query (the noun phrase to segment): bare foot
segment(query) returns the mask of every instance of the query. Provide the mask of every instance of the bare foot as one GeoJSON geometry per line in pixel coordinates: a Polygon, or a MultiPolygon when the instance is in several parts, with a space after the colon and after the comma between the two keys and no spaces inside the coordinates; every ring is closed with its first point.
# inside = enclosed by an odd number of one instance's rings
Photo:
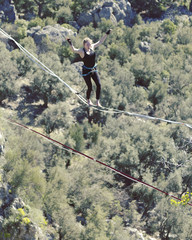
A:
{"type": "Polygon", "coordinates": [[[98,107],[102,107],[99,101],[98,99],[96,104],[98,107]]]}
{"type": "Polygon", "coordinates": [[[93,105],[93,104],[89,98],[87,101],[87,102],[89,106],[93,105]]]}

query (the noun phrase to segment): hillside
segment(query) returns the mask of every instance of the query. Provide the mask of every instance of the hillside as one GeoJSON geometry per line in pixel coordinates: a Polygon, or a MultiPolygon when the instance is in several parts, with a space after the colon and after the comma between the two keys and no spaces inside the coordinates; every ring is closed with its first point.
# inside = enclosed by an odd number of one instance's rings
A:
{"type": "MultiPolygon", "coordinates": [[[[192,24],[191,1],[145,1],[145,5],[141,0],[121,1],[44,0],[28,1],[16,0],[14,4],[9,1],[0,1],[0,50],[1,54],[0,93],[0,239],[85,240],[192,240],[192,219],[190,202],[191,198],[192,168],[191,162],[192,88],[191,76],[192,72],[192,24]],[[98,74],[101,80],[101,109],[89,107],[81,100],[86,98],[86,86],[81,74],[82,62],[76,53],[72,52],[66,38],[70,38],[76,48],[82,48],[84,38],[88,36],[95,42],[102,38],[108,29],[112,29],[103,44],[96,49],[98,74]],[[43,134],[128,175],[139,180],[136,182],[124,177],[93,161],[71,151],[67,151],[57,144],[38,135],[35,131],[43,134]],[[180,202],[156,190],[155,187],[184,201],[180,202]],[[16,124],[10,124],[9,118],[27,127],[20,127],[16,124]],[[141,182],[154,186],[154,189],[141,184],[141,182]],[[32,54],[27,58],[25,48],[32,54]],[[6,32],[14,39],[8,39],[6,32]],[[40,62],[36,64],[38,59],[43,63],[43,68],[40,62]],[[73,94],[72,88],[79,94],[73,94]],[[30,61],[33,56],[37,59],[30,61]],[[150,117],[158,118],[153,121],[150,117]]],[[[93,81],[93,89],[91,99],[95,105],[95,85],[93,81]]]]}

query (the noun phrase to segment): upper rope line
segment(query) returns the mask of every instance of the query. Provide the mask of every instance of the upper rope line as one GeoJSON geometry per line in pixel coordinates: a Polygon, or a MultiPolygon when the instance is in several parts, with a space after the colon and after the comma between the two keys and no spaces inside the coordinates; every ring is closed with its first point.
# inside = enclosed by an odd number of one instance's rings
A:
{"type": "MultiPolygon", "coordinates": [[[[32,54],[21,45],[13,38],[2,29],[0,27],[0,33],[4,35],[7,38],[13,41],[24,54],[38,66],[44,71],[54,77],[55,77],[67,87],[69,88],[71,92],[75,94],[79,99],[82,102],[87,105],[88,105],[87,101],[86,100],[83,96],[79,94],[79,92],[74,89],[62,79],[51,70],[44,64],[32,54]]],[[[98,107],[95,105],[91,105],[92,108],[98,111],[106,113],[115,114],[123,114],[139,118],[143,118],[148,120],[159,121],[174,124],[182,125],[192,129],[192,125],[184,122],[177,121],[171,120],[155,117],[150,116],[141,114],[134,113],[126,111],[104,107],[98,107]]]]}
{"type": "MultiPolygon", "coordinates": [[[[17,126],[24,129],[34,133],[44,138],[45,139],[58,147],[77,155],[81,156],[88,159],[100,164],[101,165],[122,176],[136,183],[139,183],[149,188],[160,192],[165,195],[177,200],[181,202],[183,200],[162,190],[154,186],[135,178],[125,173],[114,168],[109,165],[94,158],[88,155],[74,149],[64,144],[45,135],[27,126],[17,122],[11,119],[8,119],[1,117],[3,120],[9,123],[17,126]]],[[[192,206],[192,204],[187,202],[188,205],[192,206]]]]}
{"type": "Polygon", "coordinates": [[[56,77],[59,81],[60,81],[66,86],[74,93],[76,93],[76,91],[71,87],[62,79],[51,70],[38,59],[32,54],[21,45],[13,38],[9,35],[3,30],[0,27],[0,33],[1,33],[7,38],[13,41],[23,53],[29,57],[30,59],[31,60],[43,70],[52,76],[56,77]]]}

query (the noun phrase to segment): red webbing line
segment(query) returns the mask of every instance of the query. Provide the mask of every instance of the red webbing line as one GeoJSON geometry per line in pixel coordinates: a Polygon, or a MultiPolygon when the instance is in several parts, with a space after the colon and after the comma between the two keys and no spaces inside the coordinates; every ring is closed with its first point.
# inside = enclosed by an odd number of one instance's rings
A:
{"type": "MultiPolygon", "coordinates": [[[[26,129],[39,135],[51,141],[60,145],[65,148],[66,148],[76,153],[89,159],[93,160],[98,163],[104,166],[109,169],[110,169],[114,172],[118,173],[118,174],[135,182],[140,183],[148,187],[158,191],[177,200],[179,201],[183,201],[182,200],[156,187],[154,187],[154,186],[141,181],[118,170],[100,161],[95,159],[94,158],[87,155],[72,148],[67,146],[64,144],[45,135],[26,126],[22,124],[18,123],[13,120],[9,119],[8,121],[26,129]]],[[[192,206],[192,204],[188,203],[187,204],[191,206],[192,206]]]]}
{"type": "MultiPolygon", "coordinates": [[[[182,201],[181,199],[169,194],[169,193],[166,192],[158,188],[146,183],[141,181],[118,170],[98,160],[95,161],[106,167],[119,174],[120,175],[121,175],[135,182],[136,182],[140,183],[144,185],[160,192],[177,200],[182,201]]],[[[191,206],[192,206],[192,204],[188,203],[187,204],[191,206]]]]}
{"type": "Polygon", "coordinates": [[[92,160],[96,160],[95,159],[89,156],[74,149],[65,145],[62,143],[47,136],[43,134],[28,127],[22,124],[18,123],[13,120],[9,119],[8,121],[9,121],[17,125],[33,132],[49,140],[62,146],[65,148],[66,148],[83,156],[92,160]]]}

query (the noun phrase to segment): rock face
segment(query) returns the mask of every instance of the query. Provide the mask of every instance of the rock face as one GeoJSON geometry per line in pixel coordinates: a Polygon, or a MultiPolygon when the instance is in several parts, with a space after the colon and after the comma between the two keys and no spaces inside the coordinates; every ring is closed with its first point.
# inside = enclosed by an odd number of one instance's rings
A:
{"type": "Polygon", "coordinates": [[[8,184],[3,183],[2,181],[2,177],[3,173],[1,169],[0,171],[0,175],[1,179],[0,184],[0,231],[1,233],[2,225],[5,217],[6,218],[8,215],[8,210],[9,204],[13,201],[13,197],[12,194],[9,193],[10,188],[9,188],[8,184]]]}
{"type": "Polygon", "coordinates": [[[0,132],[0,154],[1,156],[4,152],[4,148],[5,140],[2,134],[0,132]]]}
{"type": "Polygon", "coordinates": [[[141,42],[139,46],[140,50],[145,53],[152,51],[151,50],[150,43],[149,43],[146,41],[142,42],[141,42]]]}
{"type": "Polygon", "coordinates": [[[47,26],[42,29],[39,26],[31,28],[31,29],[27,31],[27,35],[32,37],[37,45],[41,45],[43,38],[47,37],[46,36],[53,42],[62,43],[63,40],[65,40],[65,37],[70,36],[76,36],[76,32],[75,34],[72,30],[62,27],[58,24],[57,24],[53,26],[47,26]]]}
{"type": "Polygon", "coordinates": [[[14,23],[14,22],[17,18],[17,16],[14,4],[13,5],[13,1],[9,0],[3,0],[5,1],[1,1],[0,4],[0,20],[4,21],[8,19],[10,23],[11,22],[14,23]]]}
{"type": "Polygon", "coordinates": [[[125,0],[115,0],[117,1],[111,0],[107,0],[97,5],[94,9],[90,11],[85,13],[81,13],[77,21],[77,23],[80,27],[88,25],[92,22],[96,24],[101,21],[102,18],[109,19],[111,19],[114,24],[115,24],[121,20],[123,20],[125,24],[125,25],[130,26],[133,19],[134,19],[135,15],[131,7],[131,4],[125,0]]]}
{"type": "MultiPolygon", "coordinates": [[[[54,238],[47,232],[48,233],[43,233],[42,229],[35,223],[31,221],[29,224],[19,224],[19,222],[17,222],[14,226],[14,223],[10,220],[9,222],[9,218],[13,216],[11,215],[14,213],[18,214],[18,209],[25,209],[26,206],[23,200],[17,196],[15,195],[17,194],[12,193],[11,187],[8,183],[4,181],[5,179],[5,173],[3,169],[3,163],[4,153],[5,141],[6,141],[2,133],[0,131],[0,239],[6,239],[8,239],[3,235],[7,233],[12,234],[11,239],[15,239],[15,238],[23,240],[25,239],[28,240],[36,240],[40,239],[45,240],[53,240],[54,238]],[[11,227],[5,225],[7,220],[11,225],[11,227]],[[7,230],[8,227],[9,231],[9,233],[7,230]],[[18,226],[15,228],[16,224],[18,226]]],[[[14,222],[19,221],[20,221],[15,218],[14,222]]]]}
{"type": "Polygon", "coordinates": [[[174,22],[177,18],[178,19],[182,22],[192,21],[191,20],[192,12],[191,12],[186,8],[188,7],[182,6],[177,6],[177,4],[173,4],[162,14],[160,18],[144,18],[144,21],[148,22],[159,21],[161,20],[162,21],[166,19],[169,19],[174,22]]]}
{"type": "Polygon", "coordinates": [[[182,16],[182,17],[184,16],[189,19],[190,16],[192,16],[192,12],[191,12],[184,6],[178,6],[175,4],[174,4],[169,8],[168,8],[162,16],[161,19],[167,19],[167,18],[171,20],[174,20],[176,16],[182,16]]]}
{"type": "MultiPolygon", "coordinates": [[[[4,183],[1,178],[0,185],[0,239],[3,239],[1,238],[4,234],[3,227],[4,221],[5,219],[9,219],[11,211],[12,212],[18,212],[18,209],[24,209],[25,205],[25,203],[19,198],[13,194],[11,193],[10,186],[6,183],[4,183]]],[[[18,229],[18,226],[17,229],[11,229],[14,231],[9,233],[13,235],[19,237],[16,239],[27,240],[39,240],[37,239],[46,240],[54,240],[54,235],[53,237],[48,233],[43,233],[42,229],[38,226],[37,225],[36,223],[30,222],[30,224],[20,224],[18,229]]],[[[0,177],[2,174],[2,170],[0,170],[0,177]]]]}

